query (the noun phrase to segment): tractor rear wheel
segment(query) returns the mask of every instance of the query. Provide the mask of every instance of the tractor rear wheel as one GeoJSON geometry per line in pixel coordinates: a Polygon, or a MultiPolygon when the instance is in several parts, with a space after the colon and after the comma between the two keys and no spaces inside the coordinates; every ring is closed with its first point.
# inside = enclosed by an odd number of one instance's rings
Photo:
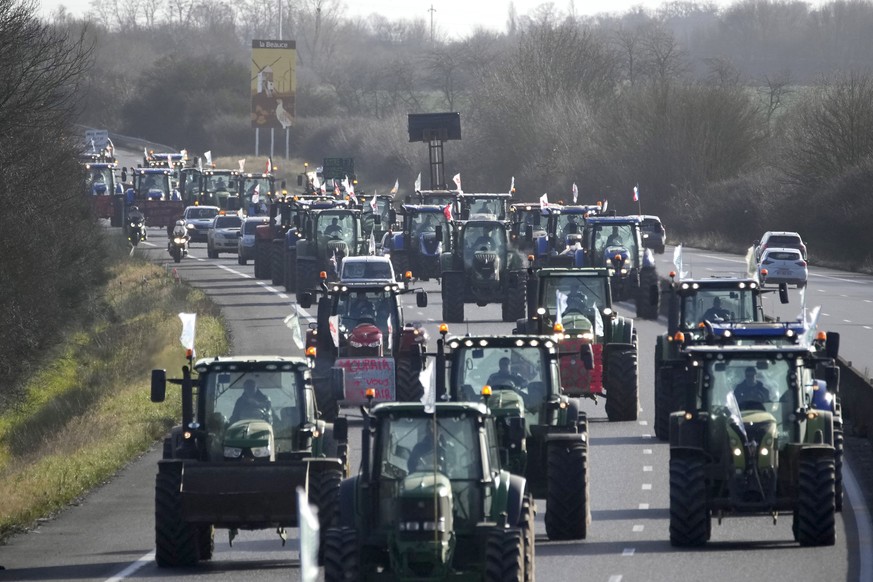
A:
{"type": "Polygon", "coordinates": [[[312,291],[317,285],[317,279],[318,275],[315,262],[310,260],[302,260],[298,257],[296,265],[296,272],[297,286],[295,291],[297,303],[300,303],[303,293],[307,291],[312,291]]]}
{"type": "Polygon", "coordinates": [[[195,566],[199,560],[198,539],[199,534],[197,526],[186,522],[182,519],[181,482],[181,464],[177,470],[160,469],[156,478],[155,499],[155,519],[156,547],[155,560],[159,567],[195,566]]]}
{"type": "Polygon", "coordinates": [[[519,526],[521,530],[524,546],[524,567],[525,571],[524,582],[535,582],[535,505],[533,497],[528,493],[523,498],[521,518],[519,526]]]}
{"type": "Polygon", "coordinates": [[[606,391],[606,399],[605,410],[610,421],[630,421],[638,419],[639,401],[638,378],[638,354],[636,348],[611,349],[608,353],[605,377],[606,391]]]}
{"type": "MultiPolygon", "coordinates": [[[[405,280],[405,275],[406,271],[410,270],[410,263],[408,253],[406,250],[398,250],[390,253],[390,259],[396,276],[400,277],[402,281],[405,280]]],[[[413,273],[413,277],[418,274],[413,273]]]]}
{"type": "Polygon", "coordinates": [[[320,379],[313,379],[313,385],[316,398],[316,403],[322,419],[327,422],[331,422],[335,421],[339,413],[339,408],[338,403],[329,379],[322,378],[320,379]]]}
{"type": "Polygon", "coordinates": [[[286,249],[283,256],[284,260],[284,281],[283,283],[287,293],[291,293],[296,291],[297,274],[296,265],[296,250],[286,249]]]}
{"type": "Polygon", "coordinates": [[[359,580],[360,560],[356,530],[346,527],[338,528],[334,527],[327,530],[324,537],[324,576],[325,582],[332,582],[355,581],[359,580]]]}
{"type": "Polygon", "coordinates": [[[835,473],[834,458],[807,455],[802,451],[799,458],[797,493],[793,518],[793,530],[795,539],[803,546],[830,546],[835,544],[835,510],[834,495],[835,473]]]}
{"type": "Polygon", "coordinates": [[[673,398],[672,393],[672,382],[663,382],[664,374],[670,374],[665,369],[661,368],[659,359],[656,356],[655,367],[654,400],[654,428],[656,437],[663,442],[669,440],[669,424],[673,398]]]}
{"type": "Polygon", "coordinates": [[[256,279],[266,279],[270,278],[271,262],[271,253],[272,247],[271,243],[256,241],[255,247],[254,268],[254,275],[256,279]]]}
{"type": "Polygon", "coordinates": [[[486,542],[485,563],[485,572],[484,581],[489,582],[503,582],[512,581],[523,582],[525,576],[522,532],[517,528],[504,528],[496,527],[489,531],[486,542]]]}
{"type": "Polygon", "coordinates": [[[580,440],[558,440],[547,443],[547,490],[545,524],[547,534],[550,540],[586,539],[587,527],[590,521],[589,504],[588,465],[587,444],[580,440]]]}
{"type": "Polygon", "coordinates": [[[510,281],[514,280],[508,287],[506,295],[502,303],[502,320],[505,322],[514,322],[525,317],[526,303],[526,291],[527,283],[522,273],[516,273],[516,278],[510,273],[510,281]]]}
{"type": "Polygon", "coordinates": [[[269,247],[270,248],[271,262],[270,272],[272,285],[276,286],[284,284],[285,277],[284,270],[285,265],[283,251],[284,243],[284,239],[274,239],[269,247]]]}
{"type": "Polygon", "coordinates": [[[842,475],[844,442],[844,435],[842,418],[835,418],[833,423],[834,429],[833,441],[834,447],[835,481],[835,510],[841,513],[843,506],[843,482],[842,475]]]}
{"type": "Polygon", "coordinates": [[[639,284],[636,290],[636,312],[638,318],[643,319],[655,320],[659,317],[660,299],[660,292],[658,275],[655,268],[643,268],[640,272],[640,277],[639,284]]]}
{"type": "Polygon", "coordinates": [[[197,537],[199,560],[211,560],[214,552],[214,527],[211,525],[199,525],[197,528],[198,530],[197,537]]]}
{"type": "Polygon", "coordinates": [[[401,355],[395,360],[396,370],[396,400],[399,402],[419,402],[424,392],[424,388],[419,379],[419,375],[421,371],[421,358],[416,354],[401,355]]]}
{"type": "Polygon", "coordinates": [[[328,470],[310,475],[309,501],[317,507],[319,524],[320,540],[318,561],[323,566],[326,544],[325,533],[339,522],[339,496],[340,486],[343,476],[341,470],[328,470]]]}
{"type": "Polygon", "coordinates": [[[465,281],[465,276],[463,272],[444,272],[441,288],[442,308],[443,321],[450,323],[460,323],[464,322],[465,294],[466,296],[465,281]]]}
{"type": "Polygon", "coordinates": [[[706,498],[706,463],[702,454],[685,454],[678,457],[670,456],[670,524],[669,528],[671,545],[680,547],[689,546],[701,546],[709,539],[710,519],[706,498]]]}

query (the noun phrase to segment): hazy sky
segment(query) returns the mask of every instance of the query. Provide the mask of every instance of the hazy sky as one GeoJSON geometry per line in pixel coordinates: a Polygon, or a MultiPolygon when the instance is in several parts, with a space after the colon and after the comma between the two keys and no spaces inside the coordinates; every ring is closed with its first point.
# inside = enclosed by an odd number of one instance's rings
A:
{"type": "MultiPolygon", "coordinates": [[[[372,13],[382,14],[389,18],[430,18],[429,7],[434,6],[434,24],[452,36],[465,35],[478,26],[499,30],[505,29],[510,0],[346,0],[345,4],[348,16],[366,16],[372,13]]],[[[664,0],[574,0],[556,0],[552,3],[561,11],[568,11],[572,3],[578,15],[588,15],[605,12],[623,13],[636,5],[651,9],[663,6],[664,0]]],[[[86,13],[90,6],[90,0],[41,0],[42,13],[47,16],[62,4],[70,11],[77,16],[86,13]]],[[[528,14],[545,2],[541,0],[513,0],[518,15],[528,14]]],[[[731,4],[736,0],[714,0],[715,4],[722,6],[731,4]]]]}

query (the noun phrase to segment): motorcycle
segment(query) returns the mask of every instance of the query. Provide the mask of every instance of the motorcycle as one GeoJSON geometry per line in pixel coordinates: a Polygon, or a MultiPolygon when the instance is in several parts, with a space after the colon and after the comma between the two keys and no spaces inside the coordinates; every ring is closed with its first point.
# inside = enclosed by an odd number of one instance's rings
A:
{"type": "Polygon", "coordinates": [[[182,258],[187,255],[188,236],[174,236],[171,240],[168,246],[168,251],[175,263],[180,263],[182,258]]]}
{"type": "Polygon", "coordinates": [[[144,220],[140,219],[134,219],[130,221],[128,231],[128,238],[133,247],[137,246],[139,242],[145,239],[144,232],[145,234],[145,229],[144,220]]]}

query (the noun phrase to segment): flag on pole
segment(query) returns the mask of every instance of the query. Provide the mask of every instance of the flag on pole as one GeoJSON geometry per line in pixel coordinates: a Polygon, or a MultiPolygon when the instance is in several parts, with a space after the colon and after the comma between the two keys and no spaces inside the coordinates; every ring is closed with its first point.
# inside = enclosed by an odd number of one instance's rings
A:
{"type": "Polygon", "coordinates": [[[245,163],[245,159],[240,159],[239,161],[238,159],[239,169],[240,173],[244,172],[245,163]]]}
{"type": "Polygon", "coordinates": [[[638,184],[634,186],[633,191],[633,201],[638,203],[639,199],[639,189],[638,184]]]}
{"type": "Polygon", "coordinates": [[[568,301],[568,295],[564,293],[559,289],[556,289],[556,308],[555,323],[562,323],[562,318],[563,314],[566,310],[568,301]]]}
{"type": "Polygon", "coordinates": [[[368,246],[369,254],[371,255],[375,255],[376,253],[376,244],[374,232],[371,231],[370,237],[369,239],[368,246]]]}
{"type": "Polygon", "coordinates": [[[202,172],[203,170],[203,161],[202,157],[198,157],[197,159],[198,165],[198,171],[202,172]]]}
{"type": "Polygon", "coordinates": [[[272,171],[273,167],[271,157],[268,157],[266,164],[265,173],[270,174],[272,171]]]}
{"type": "Polygon", "coordinates": [[[297,347],[302,350],[305,347],[299,325],[299,316],[296,307],[284,320],[285,325],[291,330],[292,335],[292,339],[297,347]]]}
{"type": "Polygon", "coordinates": [[[317,175],[313,177],[312,182],[313,189],[317,190],[321,190],[322,188],[322,184],[317,175]]]}
{"type": "Polygon", "coordinates": [[[684,279],[688,274],[684,267],[682,244],[674,246],[673,263],[676,269],[676,271],[680,280],[684,279]]]}
{"type": "Polygon", "coordinates": [[[169,152],[167,155],[167,164],[170,169],[174,168],[174,165],[171,152],[170,154],[169,152]]]}
{"type": "Polygon", "coordinates": [[[254,187],[251,199],[252,204],[258,204],[260,200],[260,185],[258,182],[254,187]]]}
{"type": "Polygon", "coordinates": [[[512,175],[510,188],[508,193],[511,195],[514,193],[515,187],[515,182],[514,175],[513,177],[512,175]]]}
{"type": "Polygon", "coordinates": [[[144,160],[147,160],[149,157],[148,151],[146,147],[144,147],[144,160]]]}
{"type": "Polygon", "coordinates": [[[341,192],[339,183],[335,179],[333,180],[334,184],[334,192],[335,196],[340,196],[341,192]]]}
{"type": "Polygon", "coordinates": [[[317,509],[310,505],[307,493],[302,487],[297,487],[296,491],[298,510],[300,571],[302,582],[315,582],[318,578],[319,569],[318,562],[320,525],[316,515],[317,509]]]}
{"type": "Polygon", "coordinates": [[[93,138],[91,138],[90,143],[91,141],[92,152],[95,152],[96,154],[96,147],[95,142],[93,138]]]}
{"type": "Polygon", "coordinates": [[[212,153],[211,150],[209,151],[204,152],[204,157],[206,160],[207,166],[212,167],[213,165],[212,157],[212,153]]]}
{"type": "Polygon", "coordinates": [[[399,179],[400,178],[396,179],[395,184],[391,189],[389,193],[393,195],[397,194],[399,190],[399,179]]]}
{"type": "Polygon", "coordinates": [[[374,191],[374,195],[371,198],[369,202],[371,209],[372,213],[375,214],[378,212],[377,199],[377,195],[374,191]]]}
{"type": "Polygon", "coordinates": [[[460,173],[459,173],[454,176],[453,175],[453,180],[457,187],[457,190],[459,193],[462,192],[461,183],[461,177],[460,173]]]}
{"type": "Polygon", "coordinates": [[[425,405],[425,412],[431,414],[435,412],[436,395],[435,376],[435,370],[434,359],[429,359],[423,371],[419,373],[419,381],[423,388],[423,394],[419,402],[425,405]]]}
{"type": "Polygon", "coordinates": [[[443,213],[446,218],[447,222],[452,222],[453,218],[451,208],[451,203],[448,203],[443,209],[443,213]]]}
{"type": "Polygon", "coordinates": [[[339,315],[334,315],[329,317],[329,331],[335,347],[339,347],[339,333],[338,329],[339,315]]]}
{"type": "Polygon", "coordinates": [[[183,326],[180,338],[181,343],[186,350],[192,350],[192,358],[194,353],[195,330],[196,326],[196,313],[180,313],[178,314],[183,326]]]}
{"type": "Polygon", "coordinates": [[[416,192],[420,192],[421,190],[421,173],[419,172],[414,184],[414,191],[416,192]]]}
{"type": "Polygon", "coordinates": [[[578,196],[578,188],[576,183],[573,183],[572,188],[572,196],[573,204],[577,204],[578,196]]]}
{"type": "Polygon", "coordinates": [[[540,198],[539,203],[540,201],[541,208],[545,209],[549,207],[549,203],[547,193],[544,193],[540,198]]]}

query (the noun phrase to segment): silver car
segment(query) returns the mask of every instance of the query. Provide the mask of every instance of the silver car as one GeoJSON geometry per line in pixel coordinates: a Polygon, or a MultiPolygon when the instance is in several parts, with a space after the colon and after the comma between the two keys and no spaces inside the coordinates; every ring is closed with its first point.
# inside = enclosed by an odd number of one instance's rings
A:
{"type": "Polygon", "coordinates": [[[238,214],[220,214],[214,218],[212,226],[208,231],[207,236],[207,253],[209,258],[218,258],[221,252],[228,252],[237,253],[239,245],[240,231],[242,220],[238,214]]]}
{"type": "Polygon", "coordinates": [[[795,285],[799,288],[806,286],[808,275],[807,261],[803,258],[801,249],[789,248],[771,247],[763,250],[758,266],[759,279],[762,284],[786,284],[795,285]]]}
{"type": "Polygon", "coordinates": [[[254,259],[255,249],[255,230],[257,226],[269,223],[269,216],[249,216],[242,220],[242,225],[240,231],[241,235],[238,239],[238,263],[241,265],[246,265],[249,259],[254,259]]]}

